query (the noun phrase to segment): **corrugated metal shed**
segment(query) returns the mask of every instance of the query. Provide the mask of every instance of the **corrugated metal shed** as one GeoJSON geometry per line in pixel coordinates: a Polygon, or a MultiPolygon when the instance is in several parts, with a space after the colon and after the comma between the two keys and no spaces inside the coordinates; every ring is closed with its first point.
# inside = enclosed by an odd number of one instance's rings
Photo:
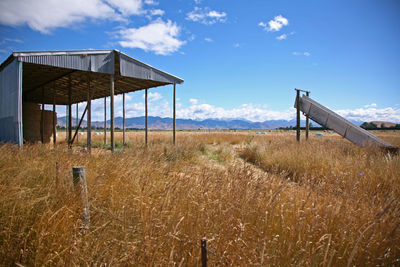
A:
{"type": "Polygon", "coordinates": [[[83,50],[81,51],[53,51],[31,52],[14,52],[0,66],[0,104],[0,141],[10,141],[21,144],[22,140],[21,111],[22,101],[45,104],[68,105],[88,100],[88,89],[90,84],[92,93],[91,100],[110,96],[110,77],[114,82],[114,95],[171,84],[182,84],[183,80],[130,57],[116,50],[83,50]]]}
{"type": "MultiPolygon", "coordinates": [[[[327,128],[334,130],[337,133],[355,144],[360,146],[373,145],[373,144],[384,147],[391,148],[392,146],[365,130],[355,125],[349,121],[345,119],[336,113],[322,105],[317,102],[309,97],[303,95],[300,99],[300,110],[305,114],[311,119],[327,128]]],[[[296,102],[295,105],[296,108],[296,102]]]]}

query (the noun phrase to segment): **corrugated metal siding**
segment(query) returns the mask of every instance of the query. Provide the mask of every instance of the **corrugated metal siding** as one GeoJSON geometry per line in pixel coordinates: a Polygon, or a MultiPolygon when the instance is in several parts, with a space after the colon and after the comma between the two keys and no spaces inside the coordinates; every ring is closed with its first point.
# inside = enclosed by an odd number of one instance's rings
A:
{"type": "Polygon", "coordinates": [[[0,142],[11,142],[17,144],[22,145],[22,112],[21,108],[22,102],[22,63],[18,62],[16,58],[0,72],[0,142]]]}
{"type": "MultiPolygon", "coordinates": [[[[302,112],[309,116],[309,118],[326,127],[333,130],[345,138],[354,143],[360,146],[364,146],[368,144],[374,144],[385,147],[391,147],[389,144],[378,138],[367,131],[345,119],[336,113],[320,104],[307,96],[303,95],[300,99],[300,108],[302,112]]],[[[296,102],[295,105],[296,108],[296,102]]]]}
{"type": "Polygon", "coordinates": [[[183,83],[183,80],[163,72],[141,62],[133,59],[121,53],[119,54],[120,64],[120,70],[121,76],[123,76],[135,78],[169,83],[173,84],[174,83],[179,84],[183,83]]]}
{"type": "Polygon", "coordinates": [[[29,53],[23,54],[18,54],[19,61],[43,65],[47,65],[57,67],[87,71],[97,72],[110,74],[114,74],[114,55],[113,51],[105,54],[67,54],[69,53],[62,54],[58,54],[36,55],[35,54],[31,55],[29,53]]]}

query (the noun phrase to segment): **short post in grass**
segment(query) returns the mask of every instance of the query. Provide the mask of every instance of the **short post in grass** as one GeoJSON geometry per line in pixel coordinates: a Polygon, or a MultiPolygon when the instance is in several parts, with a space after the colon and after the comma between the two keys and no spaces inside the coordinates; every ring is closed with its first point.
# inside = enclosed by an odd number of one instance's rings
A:
{"type": "Polygon", "coordinates": [[[201,241],[201,255],[202,267],[207,267],[207,240],[204,238],[202,238],[201,241]]]}
{"type": "Polygon", "coordinates": [[[296,99],[297,118],[296,123],[296,138],[299,143],[300,141],[300,89],[295,89],[297,94],[296,99]]]}
{"type": "Polygon", "coordinates": [[[86,176],[85,167],[83,166],[74,166],[73,168],[72,166],[73,177],[73,181],[75,188],[75,189],[80,191],[80,195],[84,209],[83,210],[83,228],[86,229],[89,227],[90,219],[89,208],[88,197],[88,193],[86,180],[86,176]]]}

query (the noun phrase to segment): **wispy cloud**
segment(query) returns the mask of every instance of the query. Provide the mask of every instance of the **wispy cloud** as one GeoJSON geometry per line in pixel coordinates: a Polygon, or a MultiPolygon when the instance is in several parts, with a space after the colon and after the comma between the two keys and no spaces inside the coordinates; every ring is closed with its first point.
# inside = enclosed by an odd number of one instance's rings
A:
{"type": "Polygon", "coordinates": [[[220,12],[215,10],[211,10],[209,7],[203,8],[199,7],[195,7],[194,10],[186,14],[186,19],[192,21],[201,23],[206,25],[210,25],[214,24],[218,22],[222,23],[226,21],[227,19],[227,14],[224,12],[220,12]]]}
{"type": "Polygon", "coordinates": [[[377,107],[377,104],[376,103],[373,103],[369,104],[363,106],[366,108],[377,107]]]}
{"type": "Polygon", "coordinates": [[[293,52],[292,54],[296,56],[307,56],[307,57],[312,55],[310,54],[312,53],[305,51],[307,52],[293,52]]]}
{"type": "Polygon", "coordinates": [[[213,42],[213,39],[207,37],[203,39],[206,41],[207,42],[213,42]]]}
{"type": "Polygon", "coordinates": [[[7,38],[3,38],[5,39],[0,40],[0,45],[7,43],[23,43],[23,41],[19,39],[7,38]]]}
{"type": "Polygon", "coordinates": [[[190,104],[194,105],[198,104],[198,99],[190,98],[192,99],[189,99],[190,104]]]}
{"type": "Polygon", "coordinates": [[[296,32],[291,32],[287,34],[286,33],[278,36],[275,38],[278,40],[286,40],[290,35],[294,35],[295,33],[296,32]]]}
{"type": "Polygon", "coordinates": [[[148,5],[158,5],[159,3],[157,1],[151,0],[144,0],[144,3],[148,5]]]}
{"type": "Polygon", "coordinates": [[[161,19],[157,19],[149,24],[138,28],[133,28],[123,29],[118,32],[121,39],[119,42],[120,45],[124,47],[134,48],[138,48],[142,49],[146,51],[151,51],[161,55],[168,55],[178,51],[180,47],[186,43],[186,42],[179,39],[180,32],[180,28],[177,24],[170,21],[165,22],[161,19]]]}
{"type": "Polygon", "coordinates": [[[152,9],[147,12],[152,16],[163,16],[165,13],[165,11],[160,9],[152,9]]]}
{"type": "Polygon", "coordinates": [[[270,20],[268,23],[262,22],[261,21],[258,25],[267,31],[280,31],[282,28],[283,27],[288,25],[289,24],[289,20],[281,15],[277,15],[279,16],[275,16],[274,19],[270,20]]]}

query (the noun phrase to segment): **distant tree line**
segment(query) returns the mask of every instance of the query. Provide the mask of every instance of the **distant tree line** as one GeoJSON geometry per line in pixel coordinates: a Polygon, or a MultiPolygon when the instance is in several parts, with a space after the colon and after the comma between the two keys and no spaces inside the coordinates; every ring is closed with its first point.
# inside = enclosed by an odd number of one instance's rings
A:
{"type": "Polygon", "coordinates": [[[360,127],[367,130],[400,130],[400,124],[396,124],[395,126],[386,126],[383,122],[380,127],[374,123],[373,122],[369,123],[368,122],[364,122],[360,127]]]}
{"type": "MultiPolygon", "coordinates": [[[[322,126],[314,126],[310,121],[309,126],[309,130],[321,131],[322,130],[331,130],[327,128],[322,126]]],[[[285,127],[279,127],[278,130],[295,130],[298,128],[295,126],[289,126],[285,127]]],[[[306,130],[306,127],[301,126],[300,129],[302,130],[306,130]]]]}

